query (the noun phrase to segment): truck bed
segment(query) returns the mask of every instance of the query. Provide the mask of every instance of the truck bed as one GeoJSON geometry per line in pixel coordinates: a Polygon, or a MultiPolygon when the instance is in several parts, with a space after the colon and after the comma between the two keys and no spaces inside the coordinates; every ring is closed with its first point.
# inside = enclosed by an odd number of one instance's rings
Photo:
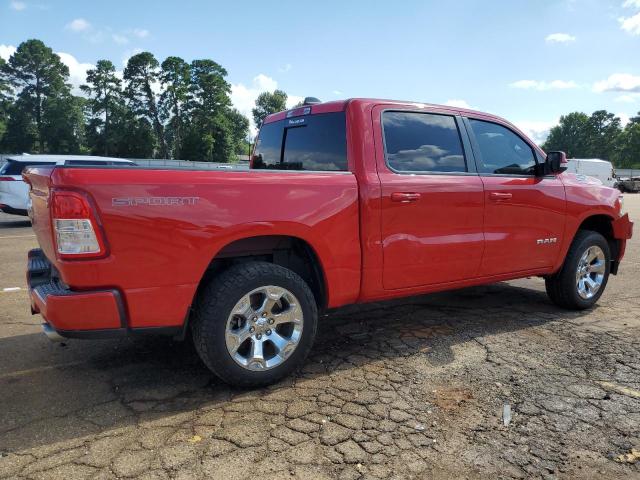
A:
{"type": "Polygon", "coordinates": [[[89,289],[114,290],[121,294],[128,328],[169,327],[183,324],[199,284],[214,258],[239,239],[253,237],[289,236],[308,243],[323,263],[328,307],[339,306],[356,300],[360,285],[360,250],[357,182],[353,174],[346,172],[213,171],[144,167],[52,167],[28,169],[24,176],[32,186],[31,194],[33,227],[42,249],[42,253],[69,291],[80,292],[89,289]],[[48,200],[52,189],[69,189],[86,193],[95,209],[107,244],[108,253],[104,259],[61,260],[55,252],[48,200]]]}

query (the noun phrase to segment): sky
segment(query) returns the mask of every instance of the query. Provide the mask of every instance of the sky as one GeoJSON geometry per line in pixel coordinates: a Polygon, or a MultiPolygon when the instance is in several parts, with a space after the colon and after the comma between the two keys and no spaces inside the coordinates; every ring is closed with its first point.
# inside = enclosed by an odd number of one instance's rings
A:
{"type": "Polygon", "coordinates": [[[624,123],[640,110],[640,0],[518,0],[398,1],[358,0],[202,1],[112,0],[106,1],[0,0],[0,56],[7,59],[19,43],[30,38],[42,39],[69,65],[74,92],[84,80],[85,72],[100,59],[111,59],[120,70],[130,56],[141,51],[150,51],[161,61],[172,54],[187,59],[211,58],[227,69],[234,105],[248,117],[258,93],[279,88],[288,93],[292,105],[306,95],[328,100],[356,97],[373,97],[462,106],[501,115],[517,125],[536,141],[541,143],[561,115],[574,111],[589,113],[603,108],[618,115],[624,123]]]}

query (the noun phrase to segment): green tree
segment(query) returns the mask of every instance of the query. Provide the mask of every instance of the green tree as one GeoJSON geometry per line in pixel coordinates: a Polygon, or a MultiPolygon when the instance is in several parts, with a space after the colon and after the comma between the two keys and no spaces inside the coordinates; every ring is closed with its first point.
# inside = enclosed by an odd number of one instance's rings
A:
{"type": "MultiPolygon", "coordinates": [[[[69,70],[55,53],[40,40],[31,39],[20,44],[15,52],[10,58],[4,69],[10,84],[16,89],[17,99],[12,112],[18,117],[15,122],[9,122],[8,129],[27,127],[29,120],[35,124],[37,151],[44,153],[46,149],[45,124],[46,109],[48,105],[52,105],[51,99],[59,97],[69,97],[69,86],[65,83],[69,75],[69,70]]],[[[28,128],[28,132],[21,140],[19,131],[7,132],[13,140],[15,145],[26,146],[27,139],[32,139],[31,135],[32,129],[28,128]]],[[[30,146],[24,150],[30,151],[34,147],[30,146]]]]}
{"type": "Polygon", "coordinates": [[[250,145],[247,139],[249,131],[249,119],[243,115],[236,109],[232,109],[227,113],[230,131],[234,146],[234,153],[248,155],[249,151],[250,145]]]}
{"type": "Polygon", "coordinates": [[[589,147],[587,135],[589,117],[585,114],[581,112],[573,112],[561,117],[558,125],[551,128],[549,135],[542,148],[547,151],[563,151],[567,154],[568,158],[584,158],[588,155],[589,147]]]}
{"type": "Polygon", "coordinates": [[[123,107],[118,109],[115,116],[117,128],[114,140],[114,155],[126,158],[152,158],[154,153],[155,145],[155,133],[152,124],[146,117],[142,117],[138,115],[131,109],[127,107],[123,107]]]}
{"type": "Polygon", "coordinates": [[[637,168],[640,164],[640,114],[628,123],[620,137],[619,148],[619,158],[616,167],[637,168]]]}
{"type": "Polygon", "coordinates": [[[264,119],[269,115],[286,109],[287,94],[283,91],[279,90],[275,90],[274,92],[264,92],[260,94],[256,100],[255,107],[252,111],[254,122],[256,127],[260,127],[264,119]]]}
{"type": "Polygon", "coordinates": [[[9,112],[12,102],[11,88],[8,81],[6,63],[4,59],[0,57],[0,146],[4,144],[2,141],[7,128],[7,124],[9,117],[9,112]]]}
{"type": "Polygon", "coordinates": [[[189,117],[189,125],[187,130],[184,134],[182,153],[187,159],[220,162],[227,162],[233,158],[234,148],[232,134],[228,119],[228,115],[231,103],[230,98],[230,86],[225,79],[227,72],[223,67],[211,60],[195,60],[191,63],[190,70],[191,74],[187,110],[189,117]]]}
{"type": "Polygon", "coordinates": [[[172,56],[167,58],[161,65],[160,79],[163,89],[160,99],[160,108],[161,116],[167,127],[167,135],[170,145],[171,154],[172,158],[182,158],[182,149],[184,126],[186,119],[186,111],[185,104],[189,101],[190,75],[190,66],[181,58],[172,56]]]}
{"type": "Polygon", "coordinates": [[[622,132],[621,123],[621,119],[603,109],[594,112],[589,118],[586,129],[586,133],[589,157],[610,160],[615,160],[617,152],[617,147],[620,140],[619,137],[622,132]]]}
{"type": "Polygon", "coordinates": [[[130,100],[130,105],[135,113],[148,119],[153,126],[158,146],[160,158],[168,158],[168,151],[165,137],[164,126],[161,120],[154,85],[159,85],[160,77],[160,64],[150,52],[143,52],[131,57],[128,61],[123,75],[124,79],[127,83],[126,92],[126,97],[130,100]]]}
{"type": "Polygon", "coordinates": [[[84,146],[85,135],[84,114],[86,99],[68,94],[50,98],[46,102],[47,107],[43,119],[44,127],[44,133],[47,140],[47,147],[49,152],[58,154],[85,153],[86,149],[84,146]]]}
{"type": "Polygon", "coordinates": [[[38,137],[38,132],[34,121],[29,113],[27,108],[20,104],[23,102],[19,99],[9,107],[9,116],[5,134],[3,138],[2,145],[4,151],[18,153],[31,153],[38,137]]]}
{"type": "Polygon", "coordinates": [[[115,73],[115,67],[110,60],[99,60],[95,68],[87,71],[87,84],[81,86],[81,90],[88,96],[89,120],[88,124],[90,145],[94,153],[102,153],[106,155],[114,153],[116,140],[118,133],[111,128],[118,123],[113,118],[125,108],[121,88],[121,82],[115,73]]]}

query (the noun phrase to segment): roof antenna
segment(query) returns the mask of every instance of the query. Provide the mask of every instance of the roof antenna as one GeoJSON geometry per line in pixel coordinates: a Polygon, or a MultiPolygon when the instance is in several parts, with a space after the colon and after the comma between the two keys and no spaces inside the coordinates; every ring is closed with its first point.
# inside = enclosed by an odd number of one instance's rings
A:
{"type": "Polygon", "coordinates": [[[303,105],[313,105],[323,103],[318,98],[314,97],[305,97],[304,102],[303,100],[303,105]]]}

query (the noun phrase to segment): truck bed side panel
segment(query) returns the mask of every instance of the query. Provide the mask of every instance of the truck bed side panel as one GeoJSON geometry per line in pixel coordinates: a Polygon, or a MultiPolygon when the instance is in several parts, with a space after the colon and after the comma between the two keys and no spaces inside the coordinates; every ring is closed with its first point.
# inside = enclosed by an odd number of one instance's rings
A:
{"type": "MultiPolygon", "coordinates": [[[[202,276],[217,252],[235,240],[262,235],[284,235],[297,237],[308,242],[320,260],[325,276],[329,307],[333,307],[356,301],[360,283],[360,250],[358,224],[358,197],[356,178],[350,173],[232,172],[149,170],[144,169],[56,168],[51,174],[51,188],[71,188],[88,192],[96,205],[108,243],[109,256],[99,260],[60,261],[54,255],[50,224],[41,201],[35,213],[38,239],[46,255],[59,271],[65,283],[77,290],[107,287],[120,289],[124,294],[131,327],[170,326],[182,324],[202,276]]],[[[33,178],[34,183],[43,183],[43,178],[33,178]]]]}

